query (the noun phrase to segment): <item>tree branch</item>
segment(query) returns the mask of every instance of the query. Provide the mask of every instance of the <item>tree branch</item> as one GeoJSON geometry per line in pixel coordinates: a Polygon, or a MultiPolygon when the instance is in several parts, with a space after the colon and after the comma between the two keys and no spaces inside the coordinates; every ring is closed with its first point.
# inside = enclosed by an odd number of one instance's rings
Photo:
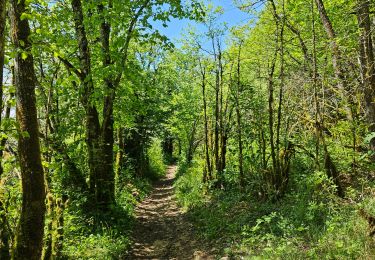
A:
{"type": "Polygon", "coordinates": [[[135,26],[144,9],[145,9],[150,2],[150,0],[146,0],[143,5],[139,8],[137,12],[133,17],[128,28],[124,47],[122,48],[120,52],[124,52],[124,55],[122,60],[121,61],[121,69],[116,78],[114,82],[114,86],[118,85],[121,79],[123,72],[124,68],[125,68],[128,56],[128,50],[131,38],[132,38],[132,34],[135,28],[135,26]]]}
{"type": "Polygon", "coordinates": [[[70,70],[80,78],[80,80],[84,80],[84,75],[71,63],[66,59],[60,56],[58,56],[58,58],[65,66],[68,70],[70,70]]]}

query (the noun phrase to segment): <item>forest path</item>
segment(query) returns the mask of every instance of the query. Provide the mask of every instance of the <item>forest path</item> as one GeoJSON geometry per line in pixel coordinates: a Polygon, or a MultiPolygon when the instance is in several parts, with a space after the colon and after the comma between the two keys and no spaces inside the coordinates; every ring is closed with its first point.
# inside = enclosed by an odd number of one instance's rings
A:
{"type": "Polygon", "coordinates": [[[150,196],[143,201],[136,209],[136,222],[133,233],[133,247],[127,259],[216,259],[205,252],[204,247],[196,238],[192,224],[188,221],[176,202],[173,185],[177,167],[175,166],[169,166],[165,177],[159,181],[154,185],[154,189],[150,196]]]}

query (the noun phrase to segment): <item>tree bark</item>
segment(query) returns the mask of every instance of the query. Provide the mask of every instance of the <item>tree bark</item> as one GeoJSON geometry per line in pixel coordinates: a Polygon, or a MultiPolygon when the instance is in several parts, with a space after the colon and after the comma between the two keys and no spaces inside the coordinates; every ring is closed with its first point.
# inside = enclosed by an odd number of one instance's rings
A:
{"type": "Polygon", "coordinates": [[[332,180],[336,187],[336,192],[339,197],[344,198],[345,194],[341,184],[340,179],[339,180],[340,175],[331,157],[324,139],[323,138],[324,158],[324,166],[328,177],[332,180]]]}
{"type": "Polygon", "coordinates": [[[320,123],[320,116],[321,118],[320,111],[319,93],[318,88],[318,76],[317,59],[316,36],[315,22],[314,13],[314,4],[313,0],[311,1],[312,23],[312,42],[313,46],[312,48],[313,52],[312,57],[312,61],[313,65],[312,74],[314,93],[314,99],[315,113],[314,117],[315,121],[315,136],[316,140],[315,147],[315,163],[318,169],[319,171],[320,169],[320,162],[319,158],[320,150],[320,136],[323,134],[321,130],[320,123]]]}
{"type": "Polygon", "coordinates": [[[135,173],[138,177],[143,177],[146,172],[148,165],[146,161],[145,145],[144,131],[143,127],[144,121],[144,116],[139,116],[135,118],[136,127],[130,129],[126,129],[126,135],[125,133],[126,138],[124,140],[124,151],[127,157],[127,161],[134,167],[135,173]]]}
{"type": "MultiPolygon", "coordinates": [[[[197,143],[195,139],[197,129],[198,119],[195,119],[193,123],[192,128],[189,134],[188,143],[188,147],[186,156],[186,160],[187,164],[190,164],[193,159],[194,153],[196,149],[197,143]]],[[[179,148],[181,151],[181,145],[180,143],[179,148]]]]}
{"type": "Polygon", "coordinates": [[[19,224],[14,255],[14,259],[40,259],[42,253],[45,209],[45,189],[43,167],[42,167],[40,150],[35,91],[36,81],[33,57],[31,53],[31,49],[32,45],[29,39],[30,33],[29,23],[27,19],[21,19],[21,15],[27,11],[27,7],[24,0],[11,0],[11,5],[10,12],[11,22],[12,40],[15,47],[18,51],[15,58],[15,81],[17,105],[16,115],[19,126],[18,152],[21,171],[22,183],[22,207],[19,224]],[[23,57],[26,53],[27,57],[23,57]]]}
{"type": "MultiPolygon", "coordinates": [[[[2,103],[3,97],[3,70],[4,64],[5,42],[5,38],[6,16],[6,6],[7,0],[0,0],[0,108],[4,107],[2,103]]],[[[6,259],[10,258],[9,245],[9,233],[7,229],[7,219],[5,214],[5,210],[1,201],[0,202],[0,259],[6,259]]],[[[3,172],[2,160],[3,154],[3,145],[0,148],[0,179],[3,172]]],[[[0,146],[2,143],[5,138],[1,138],[0,146]]],[[[0,126],[1,124],[2,116],[0,113],[0,126]]]]}
{"type": "Polygon", "coordinates": [[[205,152],[206,162],[207,172],[208,176],[203,177],[204,181],[207,181],[207,177],[211,180],[212,175],[212,171],[209,152],[209,147],[208,128],[208,121],[207,110],[206,91],[206,72],[204,67],[203,69],[201,64],[202,84],[202,95],[203,99],[204,119],[204,124],[205,144],[205,152]]]}
{"type": "Polygon", "coordinates": [[[306,64],[308,65],[312,63],[312,59],[310,54],[309,54],[307,46],[301,35],[301,32],[288,20],[287,20],[285,16],[281,17],[277,12],[276,4],[275,4],[274,0],[268,0],[268,1],[271,5],[274,18],[278,20],[278,22],[284,22],[286,27],[293,33],[294,33],[298,40],[302,51],[303,53],[306,64]]]}
{"type": "MultiPolygon", "coordinates": [[[[91,71],[91,60],[89,47],[84,24],[84,20],[81,0],[71,0],[71,4],[73,12],[76,36],[78,41],[80,66],[80,70],[75,69],[69,62],[60,57],[63,62],[79,76],[83,89],[83,94],[81,102],[85,108],[86,114],[86,142],[88,150],[88,159],[90,183],[90,191],[100,208],[106,210],[110,204],[114,203],[115,178],[114,169],[114,154],[113,150],[114,144],[114,129],[113,108],[115,99],[116,89],[119,84],[126,66],[127,57],[129,45],[136,23],[144,10],[151,1],[145,0],[133,16],[127,29],[127,34],[124,45],[121,51],[124,54],[120,62],[120,71],[114,75],[104,77],[105,91],[102,115],[103,121],[100,123],[98,110],[93,101],[91,100],[94,92],[94,86],[91,71]]],[[[102,50],[102,62],[104,69],[113,63],[110,52],[110,41],[111,25],[105,11],[112,8],[112,1],[109,1],[106,8],[103,3],[99,3],[97,7],[101,16],[100,31],[101,34],[100,39],[102,50]]],[[[144,162],[137,162],[141,164],[144,162]]]]}
{"type": "MultiPolygon", "coordinates": [[[[114,140],[114,129],[113,108],[115,97],[115,86],[112,77],[108,76],[104,78],[105,86],[105,93],[107,93],[104,98],[103,115],[103,120],[101,128],[101,144],[103,167],[100,172],[100,176],[97,183],[98,187],[97,192],[97,199],[100,204],[106,205],[105,207],[114,202],[115,185],[114,174],[114,168],[113,164],[114,160],[113,154],[114,140]]],[[[110,41],[111,25],[103,12],[105,8],[101,3],[98,7],[102,20],[100,29],[101,35],[102,58],[103,68],[109,67],[112,61],[110,51],[110,41]]],[[[112,2],[109,0],[108,10],[112,9],[112,2]]]]}
{"type": "Polygon", "coordinates": [[[60,155],[62,161],[69,174],[66,178],[63,178],[62,182],[62,186],[64,190],[72,190],[78,193],[82,194],[87,193],[88,187],[86,182],[85,177],[78,167],[74,161],[74,158],[71,158],[67,151],[67,147],[65,143],[57,138],[54,138],[50,143],[51,147],[55,153],[60,155]]]}
{"type": "Polygon", "coordinates": [[[117,179],[119,176],[124,166],[124,152],[125,148],[124,139],[124,129],[121,127],[120,126],[117,130],[117,134],[118,146],[119,146],[116,158],[116,171],[117,179]]]}
{"type": "Polygon", "coordinates": [[[47,219],[46,223],[47,228],[45,237],[45,242],[44,249],[42,257],[43,260],[48,260],[52,259],[53,248],[52,243],[53,239],[55,215],[55,199],[51,193],[50,192],[47,196],[47,219]]]}
{"type": "Polygon", "coordinates": [[[274,78],[273,80],[276,63],[277,55],[277,51],[276,49],[270,69],[269,73],[268,82],[268,125],[270,133],[270,139],[271,157],[274,171],[275,169],[276,171],[277,165],[276,152],[274,138],[274,78]]]}
{"type": "MultiPolygon", "coordinates": [[[[0,0],[0,108],[4,107],[3,106],[3,71],[5,56],[4,58],[5,50],[5,38],[6,18],[6,5],[7,1],[5,0],[0,0]]],[[[3,153],[3,149],[4,148],[0,147],[0,178],[3,172],[2,161],[3,153]]],[[[1,117],[2,115],[0,113],[0,126],[1,124],[1,117]]]]}
{"type": "Polygon", "coordinates": [[[276,158],[276,163],[277,167],[274,171],[276,183],[275,184],[277,192],[277,196],[280,197],[284,194],[288,181],[289,167],[283,167],[284,164],[289,165],[288,157],[286,155],[288,150],[286,146],[284,149],[284,155],[280,157],[280,144],[282,112],[283,104],[285,78],[285,74],[284,69],[285,69],[284,46],[285,14],[284,3],[282,0],[282,6],[284,14],[282,20],[281,18],[280,35],[280,76],[279,74],[280,83],[278,101],[277,117],[276,134],[276,154],[278,155],[276,158]]]}
{"type": "Polygon", "coordinates": [[[316,5],[324,28],[328,37],[331,42],[332,56],[332,61],[335,75],[337,82],[337,89],[338,87],[340,97],[342,102],[344,102],[344,106],[348,120],[352,121],[352,113],[350,108],[346,103],[349,99],[345,95],[347,89],[346,74],[343,63],[341,53],[339,46],[337,42],[337,38],[336,33],[328,16],[324,5],[323,0],[315,0],[316,5]]]}
{"type": "Polygon", "coordinates": [[[83,88],[83,93],[81,98],[81,102],[85,108],[86,116],[86,141],[88,152],[89,180],[90,187],[89,187],[91,195],[97,200],[98,192],[98,179],[101,178],[101,172],[103,165],[103,157],[101,153],[100,131],[100,127],[98,111],[91,99],[92,95],[94,92],[94,86],[91,71],[91,56],[84,24],[81,0],[72,0],[71,3],[72,8],[76,34],[78,42],[79,51],[80,71],[81,71],[80,76],[81,84],[83,88]]]}
{"type": "Polygon", "coordinates": [[[64,236],[64,213],[67,203],[68,202],[67,197],[64,197],[56,199],[55,218],[55,233],[53,237],[52,243],[53,253],[53,258],[51,259],[62,259],[62,255],[64,236]]]}
{"type": "Polygon", "coordinates": [[[242,121],[241,116],[242,118],[240,107],[240,96],[242,91],[241,82],[241,49],[242,47],[240,43],[239,47],[237,61],[237,86],[235,98],[236,112],[237,125],[238,143],[239,152],[238,156],[240,184],[241,187],[244,187],[244,180],[243,161],[243,151],[242,130],[242,121]]]}
{"type": "Polygon", "coordinates": [[[219,186],[221,183],[221,164],[219,156],[219,142],[220,122],[220,103],[219,105],[220,97],[220,68],[221,56],[220,49],[218,50],[216,49],[216,45],[215,40],[216,38],[214,33],[211,37],[212,46],[214,59],[215,63],[215,98],[214,121],[214,136],[213,143],[214,163],[217,179],[219,186]]]}
{"type": "Polygon", "coordinates": [[[173,149],[174,151],[173,142],[173,137],[169,134],[171,133],[166,132],[165,135],[162,145],[163,147],[163,152],[166,157],[167,160],[172,160],[173,158],[173,149]]]}
{"type": "Polygon", "coordinates": [[[215,95],[215,109],[214,116],[215,120],[214,135],[214,149],[215,167],[216,173],[218,176],[219,181],[220,181],[221,175],[220,163],[219,156],[219,130],[220,126],[219,103],[219,99],[220,79],[219,72],[218,70],[214,73],[216,74],[215,95]]]}
{"type": "Polygon", "coordinates": [[[270,1],[272,5],[272,12],[274,17],[276,29],[276,41],[275,39],[276,47],[277,45],[269,72],[268,85],[268,104],[269,116],[268,116],[270,136],[270,142],[272,165],[272,170],[269,177],[267,180],[271,186],[271,190],[273,199],[278,199],[284,194],[288,181],[288,172],[285,172],[284,169],[289,169],[289,167],[283,167],[283,164],[288,165],[289,162],[282,161],[287,157],[280,156],[280,135],[281,125],[284,84],[284,31],[286,22],[285,17],[284,2],[282,2],[283,12],[283,17],[281,18],[276,12],[276,8],[273,1],[270,1]],[[280,85],[278,99],[278,103],[276,123],[276,129],[274,129],[274,104],[275,100],[274,95],[274,76],[277,59],[279,51],[280,53],[280,85]]]}
{"type": "MultiPolygon", "coordinates": [[[[369,127],[369,132],[375,132],[375,71],[373,43],[372,39],[370,14],[370,10],[369,6],[370,4],[368,0],[357,0],[357,12],[358,24],[360,31],[360,57],[363,79],[363,94],[365,102],[365,113],[369,127]]],[[[375,153],[375,137],[370,140],[370,149],[375,153]]],[[[372,159],[375,160],[375,155],[372,159]]]]}
{"type": "Polygon", "coordinates": [[[219,109],[220,107],[219,114],[219,121],[220,129],[219,127],[220,139],[220,159],[218,172],[220,175],[220,180],[222,187],[224,184],[224,171],[226,167],[226,158],[227,150],[228,134],[229,124],[226,116],[228,111],[228,102],[225,103],[225,109],[223,103],[224,93],[223,95],[224,83],[223,79],[224,77],[224,68],[222,58],[222,52],[221,47],[219,39],[217,43],[218,53],[218,59],[219,81],[220,94],[219,109]]]}

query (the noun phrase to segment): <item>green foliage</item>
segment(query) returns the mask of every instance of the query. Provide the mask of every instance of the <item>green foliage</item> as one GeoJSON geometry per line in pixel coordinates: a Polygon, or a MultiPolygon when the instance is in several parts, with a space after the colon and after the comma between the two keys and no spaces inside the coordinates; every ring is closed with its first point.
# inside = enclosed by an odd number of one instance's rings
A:
{"type": "Polygon", "coordinates": [[[16,230],[18,224],[19,216],[19,212],[21,208],[22,199],[21,186],[21,182],[14,178],[14,176],[17,173],[13,170],[15,166],[15,160],[12,156],[5,161],[4,169],[4,173],[1,179],[0,186],[0,199],[2,207],[0,209],[0,215],[5,214],[7,218],[8,223],[11,230],[16,230]]]}
{"type": "MultiPolygon", "coordinates": [[[[130,245],[129,234],[130,229],[129,226],[115,226],[111,223],[108,223],[107,226],[103,226],[99,232],[83,232],[82,230],[78,233],[77,229],[86,229],[85,222],[79,225],[76,221],[73,226],[68,225],[65,229],[67,232],[64,249],[64,256],[68,258],[93,259],[98,259],[98,255],[102,259],[115,259],[119,257],[123,257],[130,245]],[[75,232],[75,236],[70,236],[71,232],[75,232]],[[72,231],[68,228],[74,229],[72,231]]],[[[118,215],[119,218],[124,218],[124,215],[118,215]]]]}
{"type": "Polygon", "coordinates": [[[202,205],[206,199],[204,195],[204,190],[206,190],[206,185],[202,181],[202,160],[194,160],[190,166],[182,161],[179,165],[177,175],[177,180],[175,183],[175,189],[176,197],[179,203],[183,208],[187,210],[196,206],[202,205]]]}
{"type": "Polygon", "coordinates": [[[118,175],[116,183],[116,205],[110,211],[105,213],[93,211],[87,211],[84,206],[85,202],[74,201],[75,204],[70,204],[65,215],[65,237],[63,255],[70,259],[98,259],[99,254],[101,259],[116,259],[125,257],[131,243],[129,236],[134,222],[133,216],[135,207],[151,190],[151,186],[150,179],[156,179],[162,177],[165,172],[166,167],[163,161],[163,157],[159,139],[154,139],[147,152],[149,163],[149,169],[147,175],[149,179],[137,177],[131,168],[126,168],[118,175]]]}
{"type": "Polygon", "coordinates": [[[68,209],[65,214],[65,237],[63,255],[70,259],[97,259],[99,254],[101,259],[116,259],[125,257],[131,243],[129,235],[131,231],[134,220],[133,215],[135,207],[139,201],[143,199],[151,190],[151,186],[150,182],[144,179],[134,177],[134,173],[126,170],[117,182],[116,199],[117,204],[111,208],[111,210],[105,213],[93,211],[89,213],[80,206],[69,205],[68,209]]]}
{"type": "MultiPolygon", "coordinates": [[[[358,205],[339,200],[334,194],[334,188],[331,182],[322,171],[311,174],[302,174],[292,186],[298,188],[277,203],[255,199],[253,194],[233,188],[227,191],[208,191],[204,189],[194,190],[191,184],[197,181],[187,174],[197,171],[197,166],[190,168],[182,168],[184,173],[180,177],[176,183],[177,192],[179,201],[187,208],[189,217],[194,223],[202,237],[219,245],[223,248],[221,253],[230,256],[242,256],[247,259],[368,259],[374,255],[375,249],[372,239],[367,236],[367,222],[358,215],[358,205]]],[[[373,198],[368,198],[360,204],[370,213],[375,211],[375,202],[373,198]]]]}
{"type": "MultiPolygon", "coordinates": [[[[360,54],[358,22],[354,13],[356,1],[335,0],[323,1],[335,31],[338,50],[331,52],[332,40],[327,36],[314,1],[275,1],[275,10],[271,1],[235,1],[244,10],[252,9],[255,2],[264,3],[249,13],[258,15],[247,24],[230,28],[220,22],[220,17],[226,9],[209,4],[205,8],[199,0],[107,1],[82,1],[84,18],[91,58],[93,89],[88,98],[90,104],[97,109],[101,122],[108,108],[103,100],[113,90],[106,87],[106,81],[119,77],[113,99],[114,136],[116,131],[114,154],[121,151],[125,162],[111,174],[116,175],[116,204],[107,212],[100,212],[87,193],[72,177],[80,175],[82,187],[90,184],[88,161],[86,112],[81,100],[85,95],[79,68],[80,62],[72,10],[68,1],[33,1],[21,18],[30,21],[32,48],[20,56],[25,60],[33,54],[38,85],[36,90],[42,157],[48,191],[57,197],[66,196],[70,198],[65,214],[63,257],[71,259],[123,259],[130,244],[129,233],[132,227],[135,206],[151,191],[151,182],[163,177],[169,158],[163,157],[162,140],[166,135],[173,140],[173,156],[180,160],[175,187],[176,197],[203,238],[218,242],[223,254],[259,259],[372,259],[375,254],[374,243],[367,235],[367,222],[359,217],[358,210],[364,207],[370,214],[375,215],[373,152],[368,148],[375,132],[369,132],[364,111],[362,69],[358,64],[360,54]],[[200,33],[190,29],[178,48],[158,30],[153,28],[153,22],[159,22],[165,27],[172,18],[198,20],[207,28],[200,33]],[[283,197],[269,196],[277,188],[268,179],[274,169],[273,160],[283,163],[286,152],[290,152],[290,168],[284,180],[287,184],[283,197]],[[345,194],[345,199],[337,198],[333,179],[328,177],[324,161],[328,153],[337,169],[345,194]],[[224,132],[227,136],[225,169],[219,173],[215,155],[224,156],[222,150],[216,152],[214,137],[217,123],[220,134],[218,143],[222,145],[224,132]],[[110,22],[109,53],[111,63],[103,67],[103,50],[100,43],[104,19],[110,22]],[[343,63],[347,88],[340,94],[334,62],[343,63]],[[240,189],[239,166],[239,128],[241,122],[244,184],[240,189]],[[204,183],[203,174],[207,171],[208,163],[213,169],[211,179],[204,183]],[[353,111],[354,120],[347,120],[346,105],[353,111]],[[203,85],[207,110],[207,123],[203,111],[203,85]],[[335,61],[334,52],[340,52],[342,61],[335,61]],[[270,142],[279,146],[273,156],[270,142]],[[103,12],[98,12],[98,2],[103,5],[103,12]],[[216,108],[220,115],[215,119],[216,108]],[[272,140],[276,134],[280,140],[272,140]],[[220,62],[218,52],[221,45],[220,62]]],[[[16,235],[22,196],[17,151],[17,138],[30,136],[27,132],[18,132],[19,127],[14,117],[15,91],[10,75],[13,57],[18,54],[7,37],[6,42],[6,80],[3,90],[4,110],[9,106],[10,116],[1,120],[1,139],[7,139],[2,163],[4,170],[0,182],[0,215],[5,216],[10,230],[16,235]]]]}
{"type": "Polygon", "coordinates": [[[161,145],[161,141],[158,139],[153,139],[153,140],[150,147],[148,148],[147,153],[149,161],[149,171],[148,175],[151,179],[155,180],[165,176],[166,166],[164,162],[163,153],[161,145]]]}

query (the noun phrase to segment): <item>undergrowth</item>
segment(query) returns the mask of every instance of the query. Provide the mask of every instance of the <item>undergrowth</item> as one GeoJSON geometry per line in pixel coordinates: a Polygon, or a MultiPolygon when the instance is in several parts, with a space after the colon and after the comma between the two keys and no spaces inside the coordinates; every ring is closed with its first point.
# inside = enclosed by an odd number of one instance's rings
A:
{"type": "Polygon", "coordinates": [[[272,202],[261,196],[256,189],[256,185],[249,184],[245,190],[241,190],[232,185],[228,190],[206,189],[207,185],[202,183],[202,162],[196,161],[191,166],[182,165],[179,169],[179,178],[176,183],[176,192],[178,201],[185,209],[189,217],[196,227],[199,234],[208,241],[215,242],[221,250],[220,255],[225,255],[236,258],[241,256],[246,259],[372,259],[375,255],[375,247],[374,240],[368,236],[368,223],[357,214],[360,207],[371,213],[375,214],[375,200],[373,196],[373,192],[353,189],[347,189],[347,198],[341,199],[334,195],[334,187],[323,172],[304,172],[299,169],[294,169],[293,180],[286,196],[277,202],[272,202]]]}
{"type": "Polygon", "coordinates": [[[94,211],[89,214],[81,212],[81,208],[69,207],[65,215],[66,223],[64,228],[65,232],[64,247],[64,255],[70,259],[98,259],[98,255],[102,259],[116,259],[124,257],[131,243],[129,236],[133,222],[133,212],[136,205],[150,190],[151,186],[149,181],[145,179],[133,178],[117,192],[116,205],[112,207],[110,211],[104,213],[94,211]]]}
{"type": "Polygon", "coordinates": [[[121,174],[117,179],[116,192],[116,204],[107,212],[90,211],[88,215],[83,201],[77,201],[73,204],[69,205],[65,213],[65,220],[64,233],[65,231],[63,254],[64,258],[69,259],[123,259],[126,255],[131,245],[130,234],[134,221],[134,210],[137,204],[151,191],[152,185],[152,181],[158,179],[164,175],[166,167],[163,160],[163,156],[159,141],[155,140],[148,150],[148,170],[144,178],[136,177],[133,170],[129,168],[124,169],[121,174]]]}

